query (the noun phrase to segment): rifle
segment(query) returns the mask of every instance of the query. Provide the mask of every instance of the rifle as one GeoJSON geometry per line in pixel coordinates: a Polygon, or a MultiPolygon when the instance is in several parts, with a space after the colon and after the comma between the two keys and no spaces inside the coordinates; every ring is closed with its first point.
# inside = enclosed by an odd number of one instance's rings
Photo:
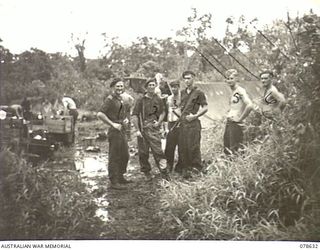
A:
{"type": "Polygon", "coordinates": [[[143,117],[145,110],[144,102],[143,101],[143,96],[141,100],[142,104],[142,113],[139,114],[139,119],[138,117],[140,126],[140,131],[143,138],[143,118],[145,117],[143,117]]]}
{"type": "Polygon", "coordinates": [[[175,123],[170,129],[169,132],[171,131],[179,125],[180,125],[180,123],[184,113],[186,112],[186,109],[190,104],[192,100],[191,96],[192,97],[193,97],[195,92],[194,90],[195,90],[194,88],[190,94],[185,106],[180,115],[175,112],[175,110],[171,111],[178,117],[178,119],[175,123]]]}

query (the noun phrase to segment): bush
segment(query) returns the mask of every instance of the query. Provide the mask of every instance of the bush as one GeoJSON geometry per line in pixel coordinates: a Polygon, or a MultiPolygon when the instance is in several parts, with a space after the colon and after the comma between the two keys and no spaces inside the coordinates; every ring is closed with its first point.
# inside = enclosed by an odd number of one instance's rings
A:
{"type": "MultiPolygon", "coordinates": [[[[290,59],[279,56],[269,60],[269,65],[280,64],[284,65],[277,70],[279,87],[288,96],[288,102],[282,116],[277,118],[277,122],[271,122],[265,119],[256,119],[256,113],[249,120],[255,120],[258,124],[251,124],[246,132],[249,143],[242,154],[226,158],[214,148],[221,148],[216,142],[222,142],[222,127],[213,130],[211,134],[206,136],[207,144],[211,146],[205,150],[210,151],[213,162],[207,175],[189,184],[183,184],[176,182],[161,190],[162,200],[162,215],[165,223],[169,223],[179,231],[178,238],[189,239],[233,239],[256,240],[320,240],[320,185],[318,180],[320,176],[319,166],[320,162],[320,126],[319,122],[320,112],[319,83],[320,61],[319,51],[320,37],[320,17],[313,14],[291,22],[293,36],[298,42],[298,49],[286,41],[287,37],[280,37],[288,46],[286,53],[290,54],[290,59]]],[[[281,31],[280,27],[276,26],[271,29],[281,31]]]]}
{"type": "MultiPolygon", "coordinates": [[[[298,155],[294,155],[294,149],[295,145],[290,143],[291,137],[280,139],[269,130],[270,137],[265,137],[263,141],[256,140],[247,147],[243,154],[227,158],[223,155],[215,152],[214,162],[208,167],[208,174],[191,183],[173,182],[161,191],[162,215],[166,225],[175,225],[179,231],[177,238],[186,239],[223,239],[232,240],[236,239],[247,240],[319,240],[319,234],[312,228],[316,226],[315,213],[311,216],[314,223],[304,224],[310,218],[311,204],[315,202],[314,197],[307,192],[305,175],[296,166],[298,155]],[[297,224],[301,226],[299,230],[297,224]]],[[[210,135],[212,141],[208,141],[208,145],[214,145],[221,136],[222,127],[214,128],[219,134],[210,135]]]]}
{"type": "Polygon", "coordinates": [[[52,168],[47,168],[45,164],[38,166],[31,166],[14,154],[8,151],[4,151],[0,153],[1,176],[0,189],[0,198],[3,204],[0,208],[0,237],[2,240],[15,239],[78,239],[91,238],[99,233],[101,222],[95,215],[96,207],[92,197],[86,190],[77,173],[69,174],[63,173],[56,171],[52,168]]]}

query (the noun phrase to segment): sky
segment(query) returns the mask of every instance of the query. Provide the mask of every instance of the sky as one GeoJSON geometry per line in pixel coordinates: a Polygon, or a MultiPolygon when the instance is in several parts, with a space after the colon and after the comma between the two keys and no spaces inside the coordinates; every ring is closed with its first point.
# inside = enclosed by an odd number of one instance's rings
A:
{"type": "Polygon", "coordinates": [[[145,36],[161,38],[174,37],[177,30],[186,25],[187,19],[192,13],[191,8],[196,8],[200,15],[211,13],[213,22],[212,35],[218,38],[223,36],[226,26],[225,20],[230,16],[238,17],[243,14],[248,21],[258,17],[258,27],[269,24],[276,19],[286,18],[287,10],[292,17],[301,16],[312,8],[315,14],[320,14],[320,0],[208,0],[115,0],[0,0],[0,37],[3,41],[1,44],[13,53],[20,53],[31,48],[37,48],[49,53],[60,52],[75,56],[76,52],[73,46],[76,38],[85,39],[85,57],[90,58],[98,58],[105,52],[103,48],[105,43],[101,34],[105,33],[108,37],[118,37],[118,42],[127,45],[136,40],[136,38],[145,36]],[[70,34],[74,34],[73,42],[70,34]]]}

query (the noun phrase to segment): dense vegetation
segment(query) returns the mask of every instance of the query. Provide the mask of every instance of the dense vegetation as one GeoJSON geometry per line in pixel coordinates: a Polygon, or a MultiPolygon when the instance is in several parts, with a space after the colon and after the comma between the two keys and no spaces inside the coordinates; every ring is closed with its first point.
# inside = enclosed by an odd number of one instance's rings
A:
{"type": "Polygon", "coordinates": [[[48,164],[44,164],[33,166],[10,151],[5,150],[0,153],[1,174],[0,191],[1,206],[0,207],[0,239],[4,240],[13,239],[92,239],[97,237],[101,231],[102,221],[95,215],[97,207],[93,200],[92,196],[81,181],[78,171],[54,167],[48,164]]]}
{"type": "MultiPolygon", "coordinates": [[[[206,157],[212,159],[207,174],[190,183],[174,182],[160,190],[162,206],[160,213],[166,226],[176,227],[179,232],[178,239],[207,239],[320,240],[320,188],[319,184],[320,146],[320,87],[319,83],[320,65],[320,17],[311,13],[303,17],[275,22],[261,32],[254,32],[243,16],[238,21],[228,17],[228,27],[222,43],[227,49],[227,54],[212,36],[207,35],[212,28],[211,14],[199,16],[195,8],[185,27],[178,31],[179,40],[143,37],[125,48],[114,39],[106,43],[108,53],[95,60],[84,60],[84,44],[76,46],[80,57],[74,58],[58,53],[50,54],[35,48],[17,55],[0,45],[1,66],[0,70],[1,104],[6,104],[22,98],[25,93],[29,96],[42,96],[52,100],[60,93],[66,93],[76,98],[83,108],[94,110],[100,105],[109,79],[113,76],[126,76],[138,73],[150,77],[161,71],[169,78],[176,78],[187,68],[195,70],[199,73],[199,79],[205,81],[223,80],[222,76],[210,66],[206,59],[192,50],[194,46],[215,64],[218,69],[237,68],[246,80],[254,79],[253,75],[242,68],[228,53],[233,55],[255,75],[263,68],[274,69],[277,79],[277,86],[286,96],[289,101],[275,129],[257,113],[251,114],[247,134],[249,139],[245,153],[226,160],[221,153],[223,124],[218,121],[210,136],[203,138],[203,151],[206,157]],[[259,126],[250,120],[260,120],[259,126]],[[214,57],[221,63],[214,62],[214,57]]],[[[1,200],[6,201],[6,206],[1,207],[1,235],[5,238],[12,238],[13,234],[19,238],[31,238],[35,235],[41,238],[59,238],[84,236],[89,238],[93,233],[90,229],[91,224],[100,223],[90,216],[95,210],[86,193],[79,195],[69,191],[80,185],[76,177],[66,181],[67,176],[57,176],[46,173],[52,171],[44,166],[37,168],[28,168],[25,162],[7,152],[1,152],[1,200]],[[68,206],[62,206],[62,198],[71,195],[68,206]],[[72,217],[68,227],[61,227],[59,223],[72,217]],[[5,219],[13,217],[13,222],[5,219]]]]}
{"type": "MultiPolygon", "coordinates": [[[[213,162],[208,168],[208,174],[189,184],[177,183],[172,183],[170,187],[162,190],[163,211],[161,213],[167,223],[174,223],[180,229],[179,238],[184,239],[224,239],[263,240],[320,240],[320,204],[319,200],[320,188],[318,180],[320,176],[319,168],[320,158],[318,153],[320,149],[319,138],[319,108],[320,32],[320,19],[315,15],[310,15],[290,23],[290,29],[292,33],[292,42],[285,41],[286,47],[281,47],[289,57],[287,59],[279,54],[276,61],[270,61],[276,68],[278,75],[278,86],[289,97],[287,106],[278,122],[271,127],[270,122],[260,117],[259,127],[254,125],[259,117],[258,113],[252,113],[248,123],[247,134],[250,140],[244,153],[227,160],[222,153],[222,143],[223,125],[219,122],[212,131],[212,137],[205,138],[206,157],[212,157],[213,162]],[[261,135],[254,139],[253,135],[261,135]]],[[[284,43],[279,35],[279,44],[284,43]]],[[[276,33],[278,29],[271,31],[276,33]]]]}

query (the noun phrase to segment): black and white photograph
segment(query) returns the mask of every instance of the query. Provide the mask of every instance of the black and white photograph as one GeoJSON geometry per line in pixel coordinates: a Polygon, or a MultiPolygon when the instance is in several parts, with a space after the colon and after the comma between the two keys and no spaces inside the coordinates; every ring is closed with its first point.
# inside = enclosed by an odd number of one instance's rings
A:
{"type": "Polygon", "coordinates": [[[144,249],[182,248],[251,249],[320,249],[320,0],[272,0],[264,1],[242,0],[131,0],[54,0],[0,0],[0,249],[44,248],[75,249],[135,248],[144,249]]]}

